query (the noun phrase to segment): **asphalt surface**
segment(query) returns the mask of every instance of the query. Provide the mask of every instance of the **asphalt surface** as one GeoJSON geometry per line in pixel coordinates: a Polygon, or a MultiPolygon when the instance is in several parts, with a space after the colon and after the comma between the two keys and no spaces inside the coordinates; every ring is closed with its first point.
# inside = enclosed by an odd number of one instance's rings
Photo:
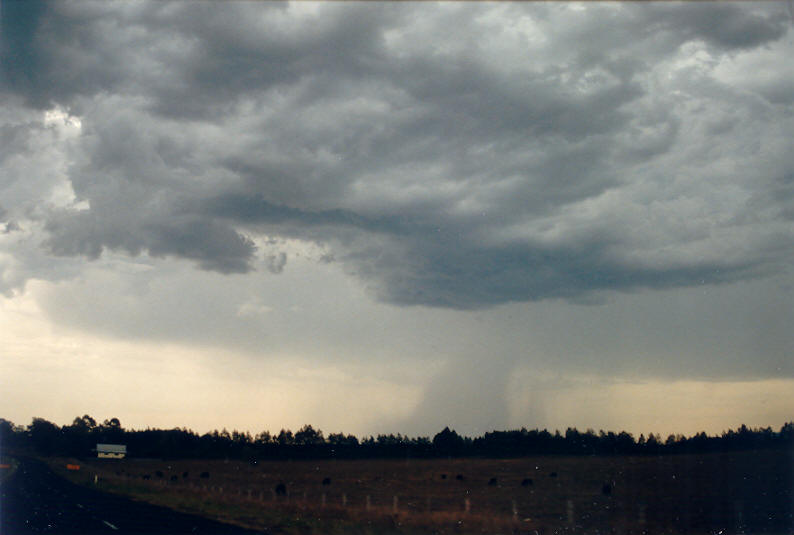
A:
{"type": "Polygon", "coordinates": [[[169,509],[139,502],[76,485],[57,475],[40,460],[20,458],[18,469],[0,486],[0,535],[12,535],[34,533],[67,534],[155,534],[254,535],[261,532],[251,531],[195,516],[176,512],[169,509]]]}

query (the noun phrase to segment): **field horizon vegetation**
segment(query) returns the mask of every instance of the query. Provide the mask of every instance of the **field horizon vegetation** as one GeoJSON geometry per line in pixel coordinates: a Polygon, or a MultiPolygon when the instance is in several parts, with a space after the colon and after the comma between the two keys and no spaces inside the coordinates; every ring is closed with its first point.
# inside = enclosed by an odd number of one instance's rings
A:
{"type": "Polygon", "coordinates": [[[283,429],[278,435],[217,431],[200,436],[188,430],[124,430],[116,418],[99,424],[87,415],[62,428],[37,417],[25,429],[0,418],[0,439],[10,454],[43,457],[56,472],[75,483],[247,527],[279,533],[592,533],[790,533],[794,528],[794,423],[786,423],[777,433],[770,428],[748,429],[745,425],[716,437],[701,433],[688,437],[672,434],[665,440],[652,433],[636,439],[630,433],[567,429],[565,433],[534,430],[494,431],[475,438],[462,437],[447,427],[433,437],[410,438],[398,435],[359,438],[341,433],[327,436],[307,425],[295,433],[283,429]],[[96,443],[126,444],[129,456],[125,459],[95,459],[96,443]],[[67,470],[67,465],[80,465],[80,470],[67,470]]]}
{"type": "Polygon", "coordinates": [[[34,417],[29,425],[21,426],[0,417],[0,442],[7,451],[31,452],[41,456],[84,457],[94,452],[97,443],[126,444],[129,457],[227,459],[323,459],[474,457],[481,456],[507,458],[541,454],[592,455],[649,455],[737,451],[755,449],[784,449],[794,447],[794,421],[785,423],[777,432],[770,427],[748,428],[745,424],[715,436],[700,432],[690,436],[671,434],[664,438],[656,433],[641,434],[637,439],[632,433],[588,429],[583,432],[569,426],[565,432],[522,428],[517,430],[491,431],[477,437],[462,436],[448,426],[432,437],[410,437],[399,434],[368,436],[360,439],[352,434],[332,433],[327,436],[320,430],[306,424],[296,432],[283,428],[277,435],[265,430],[254,436],[248,431],[215,430],[201,435],[187,428],[159,429],[125,429],[118,418],[105,419],[101,424],[87,414],[75,418],[71,424],[60,426],[43,418],[34,417]]]}

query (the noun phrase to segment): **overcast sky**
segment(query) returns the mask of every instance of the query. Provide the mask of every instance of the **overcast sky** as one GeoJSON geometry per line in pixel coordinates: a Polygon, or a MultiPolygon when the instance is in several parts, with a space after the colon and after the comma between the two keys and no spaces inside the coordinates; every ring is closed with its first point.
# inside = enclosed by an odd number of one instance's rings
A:
{"type": "Polygon", "coordinates": [[[794,41],[792,2],[529,3],[85,2],[2,2],[0,57],[0,416],[25,425],[36,415],[64,425],[85,412],[100,420],[117,416],[125,427],[189,427],[199,432],[223,428],[270,432],[311,424],[328,433],[431,435],[448,425],[465,434],[520,427],[630,430],[633,434],[715,432],[741,425],[777,427],[794,419],[794,41]]]}

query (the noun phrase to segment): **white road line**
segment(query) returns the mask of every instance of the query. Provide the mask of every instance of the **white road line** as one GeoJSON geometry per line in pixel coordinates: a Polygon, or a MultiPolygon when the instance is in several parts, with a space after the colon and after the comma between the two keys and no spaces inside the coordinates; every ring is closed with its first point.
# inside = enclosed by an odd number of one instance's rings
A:
{"type": "Polygon", "coordinates": [[[118,530],[118,528],[114,525],[111,523],[107,521],[103,520],[102,522],[106,525],[114,530],[118,530]]]}

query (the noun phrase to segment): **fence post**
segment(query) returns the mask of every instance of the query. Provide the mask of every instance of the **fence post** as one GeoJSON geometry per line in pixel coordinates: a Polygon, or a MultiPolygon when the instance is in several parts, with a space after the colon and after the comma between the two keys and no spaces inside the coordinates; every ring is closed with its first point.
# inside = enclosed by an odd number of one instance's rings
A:
{"type": "Polygon", "coordinates": [[[518,517],[517,505],[515,500],[511,500],[512,512],[512,517],[514,521],[517,521],[518,517]]]}
{"type": "Polygon", "coordinates": [[[465,498],[464,503],[464,510],[466,514],[470,513],[471,504],[469,498],[465,498]]]}
{"type": "Polygon", "coordinates": [[[346,508],[347,506],[347,496],[344,492],[342,495],[342,504],[343,508],[346,508]]]}
{"type": "Polygon", "coordinates": [[[398,511],[398,498],[395,494],[393,497],[393,505],[392,509],[394,514],[396,514],[398,511]]]}
{"type": "Polygon", "coordinates": [[[743,509],[744,509],[742,500],[736,500],[734,503],[734,512],[736,528],[737,532],[741,533],[743,528],[743,509]]]}

